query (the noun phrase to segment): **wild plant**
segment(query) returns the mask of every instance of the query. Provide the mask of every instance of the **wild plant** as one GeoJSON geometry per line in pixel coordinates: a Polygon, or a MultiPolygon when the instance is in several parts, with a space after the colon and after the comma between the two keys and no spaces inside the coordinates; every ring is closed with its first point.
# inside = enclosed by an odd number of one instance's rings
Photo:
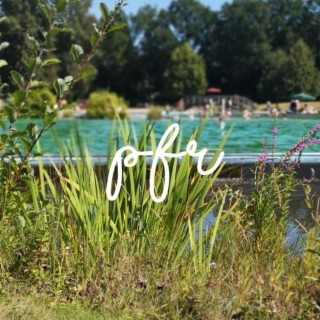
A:
{"type": "MultiPolygon", "coordinates": [[[[165,268],[178,266],[188,252],[192,252],[191,264],[195,271],[210,271],[211,259],[220,221],[226,218],[229,213],[223,213],[223,206],[220,207],[218,218],[214,227],[203,230],[205,219],[226,195],[220,193],[208,199],[208,194],[221,169],[212,175],[202,176],[194,171],[193,159],[185,156],[180,164],[177,159],[170,161],[171,183],[169,188],[170,200],[160,203],[152,201],[148,184],[149,167],[145,159],[140,159],[135,168],[128,168],[123,174],[123,186],[117,199],[113,202],[106,197],[104,177],[110,168],[110,161],[104,171],[97,172],[87,151],[78,147],[74,140],[73,154],[76,158],[75,163],[65,160],[62,169],[52,163],[55,172],[53,176],[43,167],[41,156],[34,151],[42,136],[55,124],[54,120],[61,107],[55,108],[43,100],[44,117],[42,129],[32,122],[23,130],[14,129],[17,120],[31,116],[25,101],[34,89],[51,85],[37,80],[39,70],[60,61],[50,58],[52,38],[63,31],[66,22],[64,14],[70,4],[67,0],[46,4],[41,2],[39,6],[47,20],[46,29],[41,28],[40,37],[27,35],[33,54],[27,63],[25,75],[11,70],[12,84],[17,88],[10,96],[10,101],[5,107],[2,123],[3,129],[1,152],[1,208],[2,247],[0,259],[3,275],[9,272],[18,277],[43,281],[51,276],[58,289],[67,281],[87,280],[102,267],[118,256],[127,256],[156,251],[165,268]],[[33,156],[39,156],[38,174],[29,166],[29,159],[33,156]]],[[[91,38],[92,49],[87,55],[78,44],[71,45],[70,54],[76,66],[74,74],[58,79],[51,84],[59,100],[66,97],[78,81],[90,76],[90,69],[86,69],[103,37],[123,26],[115,23],[117,14],[126,2],[119,0],[113,13],[110,17],[104,4],[100,5],[104,22],[100,28],[96,26],[91,38]]],[[[137,150],[144,151],[150,146],[155,151],[156,141],[152,127],[147,128],[138,140],[128,124],[118,119],[119,132],[110,137],[108,154],[111,159],[119,145],[113,142],[120,138],[125,144],[134,143],[137,150]]],[[[163,190],[163,165],[157,168],[155,185],[157,190],[163,190]]],[[[179,152],[181,144],[181,136],[172,148],[172,152],[179,152]]],[[[198,139],[205,123],[191,138],[198,139]]],[[[213,165],[217,159],[217,152],[208,165],[213,165]]],[[[221,149],[228,135],[220,145],[221,149]]]]}
{"type": "MultiPolygon", "coordinates": [[[[275,127],[272,133],[272,145],[270,154],[265,146],[263,153],[259,157],[254,172],[253,186],[252,190],[242,203],[242,215],[245,223],[250,233],[258,247],[265,248],[260,241],[268,243],[267,240],[278,241],[278,246],[283,247],[286,242],[286,234],[288,226],[288,216],[290,204],[290,199],[292,192],[296,190],[301,183],[296,177],[296,171],[299,167],[302,153],[306,148],[320,143],[320,141],[316,136],[319,129],[319,124],[311,130],[299,141],[276,163],[274,153],[278,131],[275,127]]],[[[270,246],[270,242],[267,246],[270,246]]]]}
{"type": "MultiPolygon", "coordinates": [[[[41,139],[42,135],[52,127],[58,112],[66,107],[49,105],[47,101],[43,101],[42,110],[43,116],[41,129],[31,121],[23,131],[15,128],[19,119],[30,118],[32,114],[27,105],[27,99],[37,89],[47,87],[54,88],[58,99],[66,97],[78,82],[92,75],[88,64],[92,59],[103,38],[109,33],[123,27],[122,23],[117,23],[117,17],[122,7],[126,4],[124,0],[117,0],[113,13],[109,14],[106,5],[101,3],[102,22],[101,26],[94,26],[91,38],[91,51],[86,54],[81,46],[73,44],[70,49],[70,54],[75,66],[74,74],[57,79],[52,83],[46,83],[39,78],[39,74],[42,69],[60,62],[59,60],[51,58],[51,53],[54,49],[54,39],[66,29],[68,24],[67,15],[68,8],[79,1],[58,0],[45,2],[39,0],[39,8],[46,20],[45,24],[39,27],[38,34],[26,34],[28,44],[30,48],[29,57],[25,64],[25,73],[21,74],[14,70],[10,71],[11,80],[10,89],[14,88],[7,97],[3,112],[0,118],[0,123],[2,130],[0,146],[0,208],[1,234],[5,244],[2,248],[0,260],[2,267],[14,259],[16,264],[23,266],[32,255],[36,257],[42,243],[48,241],[47,227],[46,223],[50,223],[46,214],[52,210],[52,204],[44,198],[43,193],[45,186],[38,181],[28,161],[31,156],[39,156],[35,150],[36,145],[41,139]],[[6,234],[11,234],[18,239],[7,238],[6,234]],[[6,247],[11,248],[10,254],[7,253],[6,247]],[[38,189],[41,184],[41,193],[38,189]]],[[[7,64],[5,60],[0,60],[0,68],[6,68],[7,64]]],[[[2,42],[0,50],[4,49],[10,44],[2,42]]],[[[9,84],[1,84],[1,90],[5,88],[9,84]]]]}

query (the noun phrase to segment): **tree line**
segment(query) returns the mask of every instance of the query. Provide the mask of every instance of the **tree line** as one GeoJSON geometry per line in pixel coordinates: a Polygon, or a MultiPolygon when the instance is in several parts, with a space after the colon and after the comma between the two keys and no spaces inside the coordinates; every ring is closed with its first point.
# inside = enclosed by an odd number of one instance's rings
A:
{"type": "MultiPolygon", "coordinates": [[[[233,94],[244,95],[258,102],[269,100],[277,102],[288,100],[293,93],[304,91],[317,96],[320,95],[320,0],[235,0],[231,3],[223,5],[220,11],[214,11],[195,0],[173,0],[167,9],[158,10],[151,6],[144,6],[135,14],[129,16],[122,12],[119,19],[127,26],[117,32],[110,34],[100,47],[95,58],[90,65],[92,76],[76,86],[72,99],[85,99],[91,91],[108,89],[124,97],[133,105],[142,102],[164,103],[176,101],[185,95],[203,93],[207,85],[221,88],[224,94],[233,94]]],[[[1,55],[12,68],[25,73],[25,63],[32,48],[25,37],[41,39],[41,30],[36,26],[47,22],[38,6],[38,0],[1,0],[0,5],[1,15],[8,18],[1,25],[2,40],[11,44],[1,55]]],[[[46,67],[41,76],[48,81],[72,72],[73,65],[69,52],[73,43],[81,45],[84,51],[88,51],[92,40],[86,31],[90,28],[98,28],[99,23],[98,18],[89,14],[91,0],[73,1],[69,2],[72,7],[68,19],[68,26],[63,23],[53,28],[58,34],[54,41],[56,51],[52,51],[52,58],[59,59],[60,63],[46,67]]],[[[1,80],[6,81],[11,67],[1,68],[1,80]]]]}

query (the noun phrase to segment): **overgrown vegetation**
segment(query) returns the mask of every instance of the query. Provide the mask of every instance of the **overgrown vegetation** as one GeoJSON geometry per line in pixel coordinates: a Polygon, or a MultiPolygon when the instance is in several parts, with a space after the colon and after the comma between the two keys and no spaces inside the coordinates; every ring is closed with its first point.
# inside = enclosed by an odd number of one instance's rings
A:
{"type": "MultiPolygon", "coordinates": [[[[1,116],[0,205],[0,318],[71,319],[76,315],[70,311],[74,305],[77,318],[146,319],[246,319],[287,318],[314,319],[319,317],[320,274],[319,201],[313,198],[309,182],[304,184],[307,203],[314,219],[314,227],[304,230],[305,238],[290,247],[286,244],[290,193],[299,183],[294,176],[301,152],[307,147],[319,143],[317,136],[320,126],[313,129],[287,153],[279,165],[266,166],[273,155],[264,152],[258,160],[252,193],[245,195],[226,186],[220,187],[214,186],[222,166],[213,174],[204,177],[198,173],[190,156],[169,160],[170,180],[168,199],[160,204],[151,200],[149,185],[150,166],[145,157],[140,157],[135,166],[124,169],[119,197],[111,202],[106,196],[106,177],[110,171],[110,160],[106,167],[94,167],[88,152],[80,146],[77,138],[73,138],[73,147],[61,148],[63,166],[52,163],[52,171],[43,166],[41,155],[36,170],[29,165],[29,158],[36,155],[37,143],[54,122],[57,112],[47,100],[42,129],[31,123],[23,130],[15,130],[16,120],[28,116],[26,102],[40,85],[37,76],[41,68],[57,61],[44,57],[48,52],[46,40],[29,39],[31,45],[35,45],[34,56],[27,61],[27,77],[16,71],[10,73],[12,84],[16,89],[11,95],[11,100],[1,116]]],[[[92,73],[86,68],[103,36],[122,26],[115,24],[117,13],[125,3],[119,0],[110,21],[104,4],[100,6],[104,19],[103,26],[97,27],[92,36],[92,46],[87,55],[79,45],[71,45],[71,56],[75,64],[75,74],[54,80],[53,86],[59,100],[67,95],[78,81],[92,73]]],[[[138,136],[127,122],[121,121],[115,107],[116,124],[109,138],[109,157],[113,156],[121,143],[134,146],[138,151],[155,150],[157,143],[152,125],[148,125],[138,136]]],[[[44,15],[50,24],[48,31],[42,31],[46,39],[59,31],[52,29],[57,18],[60,22],[69,2],[60,0],[54,4],[41,6],[44,15]]],[[[161,163],[156,170],[155,187],[160,193],[164,186],[164,167],[161,163]]],[[[180,135],[168,152],[179,152],[183,140],[180,135]]],[[[229,134],[227,134],[209,164],[209,168],[213,165],[229,134]]],[[[199,140],[204,121],[190,139],[199,140]]],[[[277,132],[273,130],[273,140],[275,145],[277,132]]],[[[0,67],[6,67],[6,62],[1,60],[0,67]]],[[[0,50],[9,46],[1,45],[0,50]]]]}

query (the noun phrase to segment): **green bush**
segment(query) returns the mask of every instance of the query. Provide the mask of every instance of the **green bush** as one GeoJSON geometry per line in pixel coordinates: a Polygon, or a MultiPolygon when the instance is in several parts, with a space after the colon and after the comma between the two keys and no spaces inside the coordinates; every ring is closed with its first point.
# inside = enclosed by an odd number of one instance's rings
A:
{"type": "Polygon", "coordinates": [[[123,119],[128,118],[128,114],[127,109],[128,107],[124,99],[120,97],[115,93],[105,91],[95,92],[90,95],[88,102],[88,106],[87,117],[90,118],[97,118],[116,119],[116,113],[118,113],[120,118],[123,119]]]}
{"type": "Polygon", "coordinates": [[[46,109],[46,105],[50,106],[51,108],[57,103],[56,96],[48,89],[38,89],[40,90],[31,91],[26,102],[26,107],[30,110],[32,118],[33,117],[39,118],[44,116],[46,109]]]}
{"type": "Polygon", "coordinates": [[[74,117],[74,113],[73,110],[67,109],[68,110],[64,110],[62,114],[62,118],[72,118],[74,117]]]}
{"type": "Polygon", "coordinates": [[[147,116],[148,120],[160,120],[162,119],[162,115],[163,109],[162,107],[158,107],[154,106],[155,107],[152,107],[148,109],[148,113],[147,116]]]}

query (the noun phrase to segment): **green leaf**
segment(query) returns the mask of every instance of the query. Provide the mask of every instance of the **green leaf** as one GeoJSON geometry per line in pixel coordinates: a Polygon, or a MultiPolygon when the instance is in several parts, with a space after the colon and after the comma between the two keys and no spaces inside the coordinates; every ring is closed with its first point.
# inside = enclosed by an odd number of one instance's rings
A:
{"type": "Polygon", "coordinates": [[[80,63],[82,61],[84,54],[83,48],[81,46],[74,44],[71,47],[71,48],[70,52],[74,62],[76,63],[80,63]]]}
{"type": "Polygon", "coordinates": [[[5,60],[1,59],[0,60],[0,68],[7,66],[8,64],[5,60]]]}
{"type": "Polygon", "coordinates": [[[21,89],[23,88],[25,83],[24,80],[23,76],[21,74],[16,71],[11,71],[10,73],[12,80],[13,83],[15,84],[21,89]]]}
{"type": "Polygon", "coordinates": [[[65,81],[63,79],[59,78],[53,83],[54,88],[56,92],[56,94],[60,100],[63,97],[64,93],[65,81]]]}
{"type": "Polygon", "coordinates": [[[90,43],[91,41],[91,45],[93,48],[96,44],[99,38],[99,35],[96,33],[92,33],[91,36],[90,43]]]}
{"type": "Polygon", "coordinates": [[[40,28],[41,35],[42,35],[44,39],[46,39],[48,34],[48,31],[47,31],[42,28],[40,28]]]}
{"type": "Polygon", "coordinates": [[[8,84],[6,83],[4,83],[0,85],[0,92],[7,87],[8,87],[8,84]]]}
{"type": "Polygon", "coordinates": [[[30,138],[33,139],[35,138],[38,132],[38,127],[37,125],[33,123],[29,123],[26,128],[28,132],[30,138]]]}
{"type": "Polygon", "coordinates": [[[66,76],[64,80],[66,84],[66,85],[70,85],[72,83],[73,79],[73,77],[71,76],[66,76]]]}
{"type": "Polygon", "coordinates": [[[95,32],[98,36],[101,35],[102,32],[96,24],[96,23],[91,24],[93,25],[95,32]]]}
{"type": "Polygon", "coordinates": [[[56,122],[52,122],[47,126],[46,130],[48,130],[53,126],[57,123],[56,122]]]}
{"type": "Polygon", "coordinates": [[[42,4],[40,4],[40,8],[44,14],[50,24],[51,24],[52,20],[52,18],[51,13],[49,9],[46,5],[42,4]]]}
{"type": "Polygon", "coordinates": [[[22,90],[16,90],[12,95],[13,101],[15,105],[16,106],[20,106],[25,102],[27,95],[26,91],[22,90]]]}
{"type": "Polygon", "coordinates": [[[6,128],[5,124],[1,119],[0,124],[0,126],[3,130],[4,132],[6,129],[6,128]]]}
{"type": "Polygon", "coordinates": [[[26,131],[15,131],[11,136],[11,138],[20,138],[25,136],[26,135],[26,131]]]}
{"type": "Polygon", "coordinates": [[[28,63],[28,73],[30,77],[33,77],[41,65],[42,64],[42,60],[38,57],[36,58],[31,58],[28,63]]]}
{"type": "Polygon", "coordinates": [[[22,137],[21,142],[24,148],[26,153],[29,153],[31,149],[31,143],[27,140],[24,138],[23,139],[22,137]]]}
{"type": "Polygon", "coordinates": [[[77,80],[82,80],[92,76],[96,75],[96,70],[94,69],[89,69],[84,71],[79,75],[79,76],[77,80]]]}
{"type": "Polygon", "coordinates": [[[64,92],[68,91],[70,86],[71,85],[73,81],[73,77],[71,76],[66,76],[64,80],[65,83],[64,88],[64,92]]]}
{"type": "Polygon", "coordinates": [[[47,86],[47,83],[39,81],[32,81],[31,84],[31,86],[29,87],[34,88],[40,88],[38,87],[42,88],[47,86]]]}
{"type": "Polygon", "coordinates": [[[1,17],[0,19],[0,23],[1,23],[6,20],[7,20],[7,17],[1,17]]]}
{"type": "Polygon", "coordinates": [[[44,67],[52,65],[59,64],[61,61],[57,59],[48,59],[41,63],[41,67],[44,67]]]}
{"type": "Polygon", "coordinates": [[[8,135],[6,134],[1,134],[1,141],[4,145],[6,143],[8,139],[8,135]]]}
{"type": "Polygon", "coordinates": [[[45,127],[50,127],[53,121],[56,117],[57,116],[57,112],[55,111],[51,111],[53,112],[47,112],[44,118],[43,122],[45,127]]]}
{"type": "Polygon", "coordinates": [[[27,40],[29,43],[30,44],[31,44],[34,50],[35,51],[39,49],[39,42],[34,38],[36,37],[30,36],[28,33],[27,36],[27,40]]]}
{"type": "Polygon", "coordinates": [[[102,4],[101,2],[99,7],[102,14],[103,19],[106,23],[108,20],[108,10],[107,6],[103,3],[102,4]]]}
{"type": "Polygon", "coordinates": [[[35,112],[32,112],[24,114],[19,114],[19,119],[30,119],[30,117],[37,117],[37,114],[33,113],[35,112]]]}
{"type": "Polygon", "coordinates": [[[46,38],[49,38],[54,37],[63,31],[65,30],[63,29],[62,29],[54,27],[54,28],[51,29],[47,34],[46,38]]]}
{"type": "Polygon", "coordinates": [[[57,3],[56,7],[58,12],[60,13],[61,12],[64,10],[65,10],[66,7],[68,2],[66,1],[68,0],[58,0],[57,3]]]}
{"type": "Polygon", "coordinates": [[[17,117],[17,114],[14,109],[8,106],[5,106],[4,108],[4,112],[8,118],[10,123],[16,122],[15,121],[17,117]]]}
{"type": "Polygon", "coordinates": [[[11,45],[7,42],[4,42],[0,44],[0,51],[1,51],[10,46],[11,45]]]}
{"type": "Polygon", "coordinates": [[[109,29],[107,33],[110,33],[121,29],[127,26],[126,25],[125,23],[120,23],[115,25],[114,25],[109,29]]]}

